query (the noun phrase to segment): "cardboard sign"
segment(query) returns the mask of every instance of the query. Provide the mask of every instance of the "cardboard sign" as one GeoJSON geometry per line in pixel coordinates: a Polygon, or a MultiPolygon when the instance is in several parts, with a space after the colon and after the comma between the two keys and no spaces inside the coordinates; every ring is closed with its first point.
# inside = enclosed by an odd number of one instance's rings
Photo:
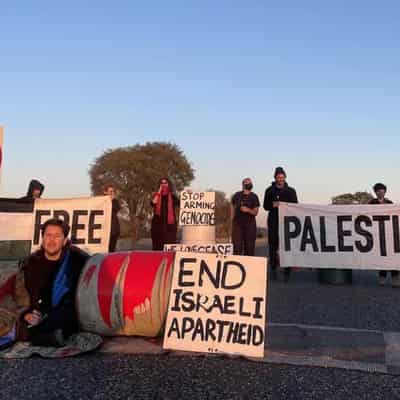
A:
{"type": "Polygon", "coordinates": [[[384,205],[330,205],[326,206],[288,203],[280,203],[279,210],[280,257],[281,266],[297,265],[301,267],[324,268],[335,268],[400,270],[400,206],[392,204],[384,205]]]}
{"type": "Polygon", "coordinates": [[[233,254],[233,243],[211,243],[207,244],[164,244],[164,251],[187,252],[209,253],[214,254],[225,255],[225,256],[233,254]]]}
{"type": "Polygon", "coordinates": [[[71,226],[70,235],[71,243],[90,253],[108,252],[109,239],[111,228],[111,200],[109,196],[101,196],[97,197],[68,199],[41,199],[35,200],[34,207],[34,223],[32,247],[32,252],[40,247],[41,239],[41,228],[46,220],[53,218],[59,218],[64,220],[71,226]]]}
{"type": "Polygon", "coordinates": [[[224,257],[216,255],[200,253],[187,253],[176,253],[164,340],[164,348],[187,351],[237,354],[254,357],[263,357],[264,353],[266,310],[267,264],[266,258],[237,256],[224,257]]]}
{"type": "Polygon", "coordinates": [[[180,204],[179,225],[183,226],[187,225],[204,226],[211,226],[215,225],[215,192],[194,192],[182,191],[180,198],[180,204]]]}

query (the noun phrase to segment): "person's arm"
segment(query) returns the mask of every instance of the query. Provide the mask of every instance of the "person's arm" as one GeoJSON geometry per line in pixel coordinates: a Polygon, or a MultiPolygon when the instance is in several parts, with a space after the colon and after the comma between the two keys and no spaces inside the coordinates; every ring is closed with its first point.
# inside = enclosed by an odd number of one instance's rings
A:
{"type": "Polygon", "coordinates": [[[257,216],[259,211],[259,207],[253,208],[253,209],[246,207],[242,207],[241,210],[243,212],[245,212],[251,215],[256,216],[257,216]]]}
{"type": "Polygon", "coordinates": [[[273,201],[271,191],[270,189],[266,189],[264,197],[263,207],[265,210],[266,211],[270,211],[274,208],[273,205],[273,201]]]}
{"type": "Polygon", "coordinates": [[[296,190],[294,188],[293,190],[293,203],[298,203],[298,199],[296,190]]]}

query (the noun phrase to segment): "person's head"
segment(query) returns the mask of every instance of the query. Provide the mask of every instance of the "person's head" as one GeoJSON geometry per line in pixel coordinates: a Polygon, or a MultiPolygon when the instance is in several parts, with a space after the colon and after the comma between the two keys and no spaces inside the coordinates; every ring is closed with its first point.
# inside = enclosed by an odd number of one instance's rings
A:
{"type": "Polygon", "coordinates": [[[116,192],[114,186],[110,184],[103,186],[103,194],[106,195],[110,196],[113,200],[115,198],[116,194],[116,192]]]}
{"type": "Polygon", "coordinates": [[[281,187],[285,185],[286,181],[286,174],[285,170],[281,167],[277,167],[275,170],[274,174],[274,178],[277,185],[277,186],[281,187]]]}
{"type": "Polygon", "coordinates": [[[44,186],[42,183],[35,179],[32,179],[30,183],[28,189],[27,196],[32,199],[39,199],[42,195],[44,190],[44,186]]]}
{"type": "Polygon", "coordinates": [[[53,218],[46,221],[43,225],[41,230],[42,236],[42,247],[46,258],[50,260],[56,260],[60,258],[62,251],[68,240],[68,236],[70,228],[64,221],[60,219],[53,218]]]}
{"type": "Polygon", "coordinates": [[[171,183],[169,179],[165,177],[164,177],[160,179],[159,183],[161,194],[164,195],[168,194],[171,192],[173,192],[173,188],[171,183]]]}
{"type": "Polygon", "coordinates": [[[373,189],[378,199],[384,199],[387,190],[386,186],[382,183],[378,183],[374,185],[373,189]]]}
{"type": "Polygon", "coordinates": [[[247,178],[249,177],[242,179],[242,186],[243,190],[250,191],[253,189],[253,184],[251,178],[247,178]]]}

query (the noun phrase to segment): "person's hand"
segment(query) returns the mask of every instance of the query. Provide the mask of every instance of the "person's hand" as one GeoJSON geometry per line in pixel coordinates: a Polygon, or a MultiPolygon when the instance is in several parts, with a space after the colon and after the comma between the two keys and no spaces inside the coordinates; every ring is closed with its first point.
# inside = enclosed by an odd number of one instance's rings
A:
{"type": "Polygon", "coordinates": [[[240,211],[244,213],[248,213],[250,212],[250,208],[249,208],[245,206],[241,206],[240,209],[240,211]]]}
{"type": "Polygon", "coordinates": [[[280,201],[279,203],[279,201],[275,201],[272,203],[274,208],[279,208],[280,201]]]}
{"type": "Polygon", "coordinates": [[[24,317],[25,320],[29,325],[34,326],[38,325],[41,321],[42,319],[42,315],[39,311],[35,310],[33,310],[32,313],[27,313],[24,317]]]}

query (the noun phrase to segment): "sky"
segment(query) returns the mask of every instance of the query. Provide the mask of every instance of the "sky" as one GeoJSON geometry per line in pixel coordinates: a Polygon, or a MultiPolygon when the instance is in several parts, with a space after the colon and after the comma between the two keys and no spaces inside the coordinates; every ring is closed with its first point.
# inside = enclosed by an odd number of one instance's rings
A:
{"type": "Polygon", "coordinates": [[[230,194],[240,189],[242,177],[253,177],[256,192],[262,202],[265,189],[271,182],[275,166],[282,166],[287,170],[288,183],[296,188],[300,202],[328,204],[333,195],[371,189],[374,183],[381,181],[388,185],[388,198],[400,203],[398,148],[400,144],[400,3],[396,1],[270,1],[266,0],[230,1],[123,1],[13,2],[0,0],[0,123],[4,128],[4,163],[0,191],[1,197],[18,197],[23,195],[31,177],[46,183],[45,197],[76,197],[90,194],[88,171],[90,165],[104,150],[151,141],[174,142],[183,150],[195,169],[194,191],[214,188],[230,194]]]}

